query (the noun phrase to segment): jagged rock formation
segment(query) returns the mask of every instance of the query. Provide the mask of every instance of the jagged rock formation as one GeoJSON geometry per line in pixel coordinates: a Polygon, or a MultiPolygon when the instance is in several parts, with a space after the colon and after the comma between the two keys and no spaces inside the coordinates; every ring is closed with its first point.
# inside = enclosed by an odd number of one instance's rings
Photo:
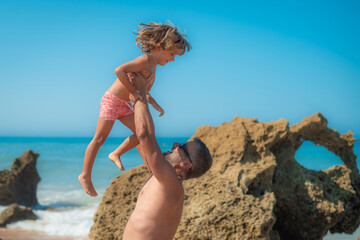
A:
{"type": "Polygon", "coordinates": [[[351,233],[356,230],[360,222],[360,178],[355,156],[353,152],[353,144],[355,140],[351,131],[346,134],[339,134],[337,131],[327,128],[327,121],[322,115],[318,114],[307,118],[291,127],[289,136],[271,149],[277,160],[277,168],[274,174],[274,181],[273,185],[277,200],[277,204],[275,209],[275,213],[277,220],[275,227],[282,237],[290,239],[321,239],[329,229],[331,233],[339,232],[351,233]],[[296,151],[300,146],[303,140],[308,140],[325,147],[330,151],[337,155],[345,164],[322,171],[314,171],[304,168],[297,163],[294,157],[296,151]]]}
{"type": "Polygon", "coordinates": [[[37,199],[36,194],[37,185],[40,180],[36,167],[36,161],[39,155],[38,153],[34,153],[30,150],[26,150],[23,155],[18,158],[15,158],[12,167],[10,171],[4,170],[0,172],[0,205],[8,205],[13,203],[17,203],[29,207],[34,206],[38,203],[37,199]]]}
{"type": "MultiPolygon", "coordinates": [[[[352,132],[341,134],[327,127],[327,121],[321,114],[317,113],[292,126],[284,119],[267,123],[259,122],[255,119],[235,117],[233,121],[215,127],[205,126],[198,128],[193,137],[199,137],[207,144],[213,156],[214,163],[210,171],[200,178],[184,181],[185,195],[185,203],[183,216],[174,239],[251,239],[272,240],[322,239],[327,231],[352,233],[359,226],[360,220],[360,178],[353,149],[354,138],[352,132]],[[309,170],[298,164],[295,158],[296,151],[301,145],[303,140],[308,140],[325,147],[341,158],[344,164],[322,171],[309,170]]],[[[140,189],[149,174],[144,166],[130,170],[113,180],[106,192],[94,217],[94,224],[89,235],[91,239],[121,239],[123,230],[134,207],[140,189]]]]}
{"type": "Polygon", "coordinates": [[[37,218],[37,216],[33,213],[32,209],[28,207],[22,208],[17,204],[15,203],[13,204],[12,204],[0,214],[0,227],[6,227],[6,225],[17,221],[29,219],[34,220],[38,219],[37,218]]]}

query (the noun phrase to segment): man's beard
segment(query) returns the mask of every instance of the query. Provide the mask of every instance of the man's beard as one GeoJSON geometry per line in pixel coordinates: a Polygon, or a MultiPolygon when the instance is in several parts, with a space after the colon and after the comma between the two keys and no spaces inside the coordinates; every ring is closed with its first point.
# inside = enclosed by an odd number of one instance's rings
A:
{"type": "Polygon", "coordinates": [[[173,152],[170,151],[166,151],[168,152],[163,152],[163,155],[166,159],[166,155],[167,156],[173,152]]]}
{"type": "Polygon", "coordinates": [[[174,156],[173,156],[171,151],[166,151],[168,152],[164,152],[163,155],[166,161],[169,161],[167,162],[171,163],[174,156]]]}

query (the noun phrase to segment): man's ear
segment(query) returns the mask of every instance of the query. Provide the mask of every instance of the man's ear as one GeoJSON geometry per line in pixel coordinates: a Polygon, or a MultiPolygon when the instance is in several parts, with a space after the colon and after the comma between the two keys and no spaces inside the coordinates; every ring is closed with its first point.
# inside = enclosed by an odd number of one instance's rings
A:
{"type": "Polygon", "coordinates": [[[180,165],[182,168],[189,169],[192,167],[192,163],[190,162],[181,162],[180,165]]]}

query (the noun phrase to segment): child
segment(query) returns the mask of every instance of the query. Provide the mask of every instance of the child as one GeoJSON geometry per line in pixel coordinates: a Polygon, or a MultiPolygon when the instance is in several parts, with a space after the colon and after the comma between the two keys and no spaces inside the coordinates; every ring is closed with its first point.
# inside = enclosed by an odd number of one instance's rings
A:
{"type": "MultiPolygon", "coordinates": [[[[156,65],[164,66],[169,62],[174,61],[175,55],[182,55],[192,47],[185,38],[186,36],[178,32],[178,29],[168,24],[160,24],[152,22],[148,24],[140,24],[138,27],[137,37],[135,41],[145,54],[129,62],[123,64],[116,68],[115,72],[118,77],[113,84],[102,97],[99,117],[95,135],[86,150],[84,160],[83,170],[78,179],[82,185],[86,193],[93,197],[98,196],[91,181],[91,173],[97,152],[108,136],[112,128],[114,123],[117,119],[132,131],[133,135],[129,136],[116,150],[109,155],[109,159],[114,162],[120,170],[124,170],[120,158],[121,155],[138,145],[139,142],[136,136],[135,129],[133,109],[130,101],[135,101],[141,97],[136,91],[129,79],[128,74],[135,73],[139,73],[148,80],[147,92],[151,90],[155,79],[156,65]]],[[[159,112],[161,117],[165,111],[160,107],[151,95],[147,93],[147,100],[159,112]]]]}

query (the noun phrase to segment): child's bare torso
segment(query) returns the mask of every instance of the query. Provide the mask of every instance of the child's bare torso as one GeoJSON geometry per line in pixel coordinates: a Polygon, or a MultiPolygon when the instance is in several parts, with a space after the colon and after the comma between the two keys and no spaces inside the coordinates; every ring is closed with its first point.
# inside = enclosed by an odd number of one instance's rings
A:
{"type": "MultiPolygon", "coordinates": [[[[124,86],[118,78],[117,78],[112,85],[108,90],[110,93],[126,101],[130,101],[129,98],[130,93],[128,89],[124,86]]],[[[150,90],[149,88],[151,88],[153,83],[154,83],[156,70],[156,66],[152,66],[149,64],[148,68],[143,70],[143,71],[138,72],[145,78],[148,79],[148,91],[150,90]]],[[[145,55],[141,56],[138,58],[143,57],[148,57],[145,55]]]]}

